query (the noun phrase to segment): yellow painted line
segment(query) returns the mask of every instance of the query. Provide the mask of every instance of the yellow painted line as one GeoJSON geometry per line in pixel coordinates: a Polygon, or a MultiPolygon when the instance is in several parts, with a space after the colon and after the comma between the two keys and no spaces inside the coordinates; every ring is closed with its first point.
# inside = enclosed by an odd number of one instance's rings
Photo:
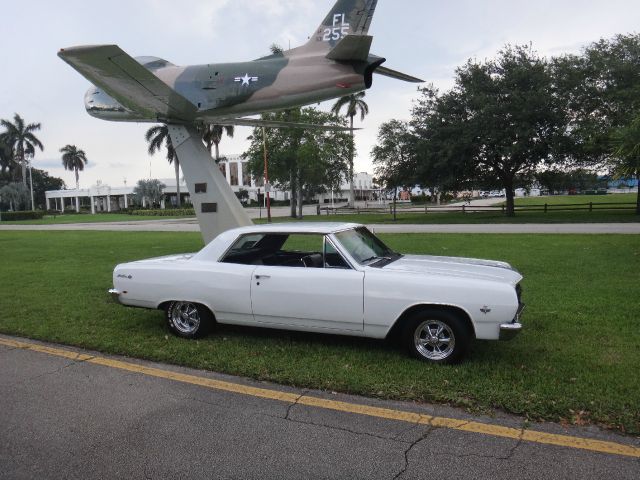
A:
{"type": "Polygon", "coordinates": [[[89,355],[42,345],[17,341],[10,339],[0,338],[0,345],[37,352],[154,377],[166,379],[212,389],[278,401],[367,416],[474,433],[520,440],[537,443],[586,450],[595,452],[640,458],[640,448],[613,442],[513,428],[485,423],[442,417],[438,417],[405,411],[344,402],[256,387],[175,372],[102,357],[89,355]]]}

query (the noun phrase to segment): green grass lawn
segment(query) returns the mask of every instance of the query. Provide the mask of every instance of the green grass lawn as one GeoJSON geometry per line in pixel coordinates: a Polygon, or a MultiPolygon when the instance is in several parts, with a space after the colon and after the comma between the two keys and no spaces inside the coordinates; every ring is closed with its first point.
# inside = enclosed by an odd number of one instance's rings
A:
{"type": "Polygon", "coordinates": [[[126,308],[111,302],[106,292],[111,286],[112,269],[116,263],[153,256],[197,250],[203,245],[199,233],[33,232],[0,232],[0,246],[3,256],[0,272],[0,332],[238,375],[304,387],[326,389],[387,398],[449,403],[481,412],[496,408],[528,416],[532,419],[591,421],[634,434],[640,433],[640,331],[637,312],[640,293],[640,242],[637,236],[613,235],[403,235],[380,235],[392,247],[402,252],[469,256],[508,260],[524,274],[525,331],[511,342],[476,342],[468,360],[458,366],[432,366],[407,357],[393,342],[224,326],[200,341],[183,340],[168,334],[161,312],[126,308]]]}
{"type": "Polygon", "coordinates": [[[561,195],[534,197],[515,198],[516,206],[543,205],[546,203],[549,205],[574,204],[588,204],[589,202],[598,203],[629,203],[635,205],[637,198],[637,193],[627,193],[623,194],[593,195],[561,195]]]}
{"type": "MultiPolygon", "coordinates": [[[[152,216],[132,215],[116,213],[101,213],[96,215],[86,214],[65,214],[53,216],[47,215],[38,220],[9,221],[0,223],[0,225],[4,224],[25,225],[49,225],[64,224],[87,223],[118,222],[159,220],[185,218],[184,216],[166,216],[156,217],[152,216]]],[[[186,217],[188,218],[196,218],[195,217],[186,217]]]]}
{"type": "MultiPolygon", "coordinates": [[[[459,212],[417,213],[406,213],[398,212],[396,221],[393,220],[393,216],[389,214],[361,213],[330,215],[308,215],[304,217],[303,221],[314,221],[351,222],[367,224],[521,224],[540,223],[544,224],[563,223],[623,223],[640,222],[640,217],[631,210],[605,210],[589,212],[590,211],[552,211],[545,213],[541,211],[523,212],[517,212],[515,217],[508,217],[499,212],[483,212],[463,213],[459,212]]],[[[273,217],[273,222],[283,222],[300,221],[289,217],[273,217]]],[[[266,223],[266,219],[254,219],[254,223],[266,223]]]]}

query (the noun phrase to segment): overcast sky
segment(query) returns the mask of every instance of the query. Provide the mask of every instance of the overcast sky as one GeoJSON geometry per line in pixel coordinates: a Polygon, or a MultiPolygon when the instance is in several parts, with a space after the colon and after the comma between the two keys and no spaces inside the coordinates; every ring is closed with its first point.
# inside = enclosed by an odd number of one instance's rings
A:
{"type": "MultiPolygon", "coordinates": [[[[154,55],[181,65],[250,60],[267,54],[270,45],[275,42],[286,48],[304,43],[333,5],[334,0],[115,0],[109,2],[90,0],[32,0],[25,2],[1,0],[3,47],[0,51],[0,118],[11,119],[16,111],[28,122],[41,122],[42,129],[38,134],[46,149],[37,152],[33,165],[64,179],[69,187],[75,186],[73,173],[62,170],[59,149],[67,144],[75,144],[87,153],[90,165],[80,177],[81,188],[93,185],[98,180],[111,185],[133,184],[140,178],[171,178],[174,172],[162,155],[148,157],[143,136],[149,124],[111,123],[92,118],[84,111],[83,96],[90,84],[55,55],[60,48],[86,44],[117,44],[133,56],[154,55]]],[[[534,49],[546,56],[578,52],[588,43],[620,33],[634,33],[640,29],[640,2],[636,0],[533,0],[380,0],[369,33],[374,36],[372,52],[388,59],[385,66],[420,77],[444,90],[452,85],[455,68],[470,58],[482,59],[493,56],[504,44],[532,44],[534,49]]],[[[372,171],[369,153],[375,142],[378,126],[391,118],[408,119],[412,102],[417,96],[415,85],[376,76],[366,98],[371,113],[361,125],[358,121],[356,171],[372,171]]],[[[221,154],[242,153],[246,148],[250,128],[237,127],[234,139],[223,138],[221,154]]],[[[326,102],[320,108],[329,109],[332,103],[326,102]]]]}

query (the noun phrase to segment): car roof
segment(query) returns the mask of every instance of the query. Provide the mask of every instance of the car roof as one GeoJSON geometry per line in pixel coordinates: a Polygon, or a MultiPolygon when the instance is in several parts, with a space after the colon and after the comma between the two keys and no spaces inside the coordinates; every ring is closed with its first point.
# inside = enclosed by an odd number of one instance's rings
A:
{"type": "Polygon", "coordinates": [[[232,229],[226,231],[220,234],[200,251],[192,257],[192,260],[217,261],[220,257],[240,235],[258,234],[278,233],[285,234],[318,234],[325,235],[360,227],[363,226],[355,223],[335,222],[294,222],[288,223],[283,223],[254,225],[232,229]]]}
{"type": "Polygon", "coordinates": [[[292,222],[290,223],[278,223],[255,225],[233,229],[227,232],[237,234],[262,233],[302,233],[329,234],[362,226],[361,224],[340,222],[292,222]]]}

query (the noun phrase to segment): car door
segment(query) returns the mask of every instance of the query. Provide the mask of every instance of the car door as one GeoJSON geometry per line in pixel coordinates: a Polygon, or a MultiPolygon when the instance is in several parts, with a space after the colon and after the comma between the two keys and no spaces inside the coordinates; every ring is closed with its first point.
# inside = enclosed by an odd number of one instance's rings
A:
{"type": "Polygon", "coordinates": [[[313,330],[324,329],[331,331],[363,331],[363,301],[364,273],[346,266],[346,261],[344,267],[332,268],[325,263],[320,266],[312,267],[302,265],[278,266],[261,265],[254,270],[251,285],[251,301],[255,321],[272,326],[290,327],[313,330]]]}

